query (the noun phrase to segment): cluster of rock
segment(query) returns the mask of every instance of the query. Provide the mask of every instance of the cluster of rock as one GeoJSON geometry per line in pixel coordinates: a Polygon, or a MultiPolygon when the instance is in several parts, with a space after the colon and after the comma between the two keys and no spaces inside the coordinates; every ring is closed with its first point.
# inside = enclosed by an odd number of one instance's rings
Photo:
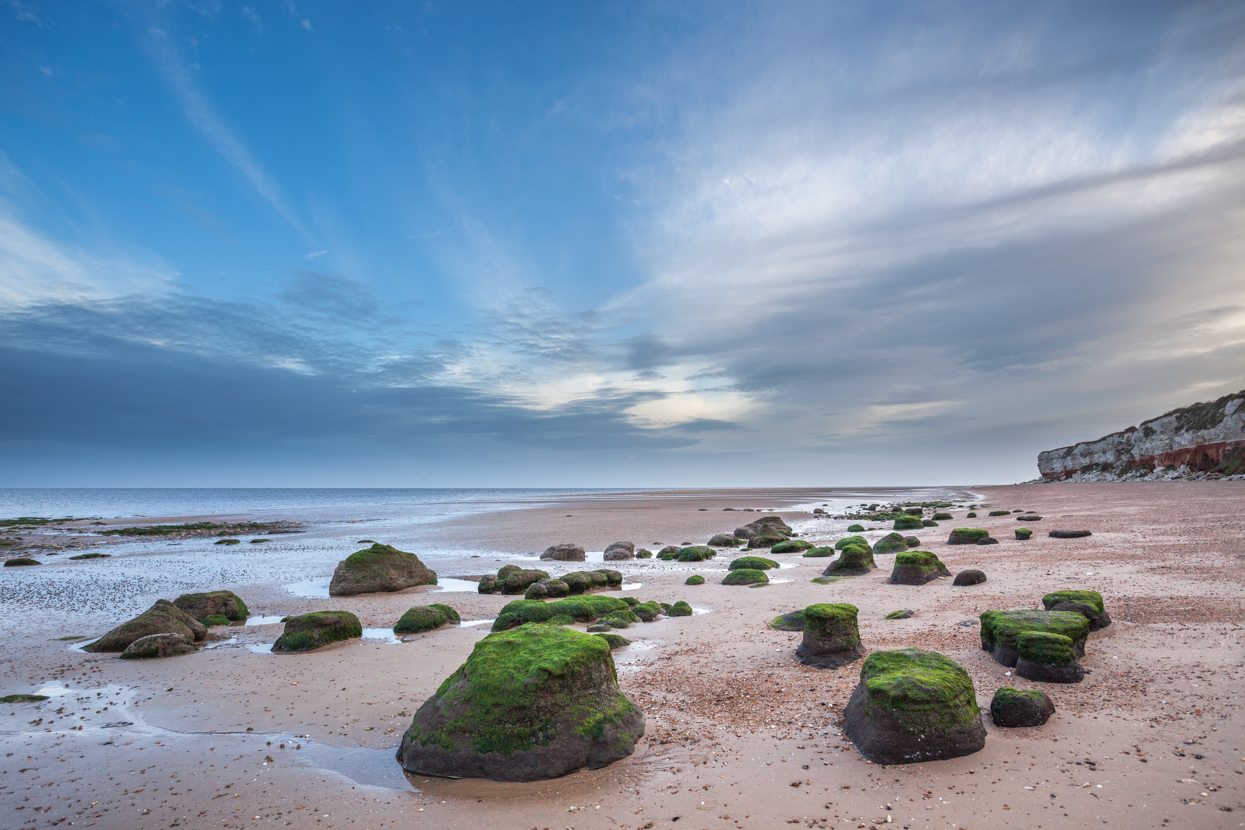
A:
{"type": "Polygon", "coordinates": [[[622,575],[619,571],[610,569],[598,569],[591,571],[575,571],[553,578],[547,571],[536,569],[524,569],[514,565],[507,565],[500,569],[496,575],[487,575],[481,578],[477,590],[479,594],[524,594],[526,599],[547,599],[578,595],[599,590],[620,589],[622,584],[622,575]]]}
{"type": "Polygon", "coordinates": [[[794,531],[787,523],[778,516],[771,515],[762,517],[735,529],[734,536],[746,543],[749,548],[771,548],[790,539],[794,531]]]}
{"type": "Polygon", "coordinates": [[[92,653],[119,653],[123,659],[139,659],[165,657],[193,653],[206,638],[208,627],[244,621],[249,614],[246,604],[235,594],[229,591],[181,595],[173,601],[159,599],[149,609],[111,630],[98,639],[84,646],[82,650],[92,653]]]}
{"type": "Polygon", "coordinates": [[[381,592],[394,592],[421,585],[434,585],[438,582],[436,573],[424,565],[415,554],[401,551],[389,545],[374,543],[371,547],[355,552],[338,564],[330,583],[329,593],[332,597],[381,592]]]}
{"type": "Polygon", "coordinates": [[[1085,646],[1090,631],[1104,628],[1112,623],[1099,592],[1083,590],[1066,590],[1051,593],[1043,597],[1044,610],[1018,609],[1004,611],[989,610],[981,614],[981,644],[1000,664],[1015,668],[1017,675],[1034,681],[1064,683],[1079,682],[1085,674],[1077,659],[1085,655],[1085,646]]]}

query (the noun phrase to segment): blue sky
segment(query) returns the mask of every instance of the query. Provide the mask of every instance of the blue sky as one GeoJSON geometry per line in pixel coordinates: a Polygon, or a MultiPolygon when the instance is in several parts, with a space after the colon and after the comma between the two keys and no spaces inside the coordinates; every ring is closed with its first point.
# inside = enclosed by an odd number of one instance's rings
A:
{"type": "Polygon", "coordinates": [[[281,2],[47,3],[7,0],[0,12],[0,486],[763,486],[997,483],[1033,478],[1037,451],[1105,434],[1176,406],[1245,388],[1245,8],[1238,3],[341,3],[281,2]]]}

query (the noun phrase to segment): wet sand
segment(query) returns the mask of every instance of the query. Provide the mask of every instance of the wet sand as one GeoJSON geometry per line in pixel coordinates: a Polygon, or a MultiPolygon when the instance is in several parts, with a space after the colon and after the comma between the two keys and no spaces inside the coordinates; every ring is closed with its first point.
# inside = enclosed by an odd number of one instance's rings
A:
{"type": "MultiPolygon", "coordinates": [[[[1242,482],[1189,482],[972,488],[982,508],[1037,510],[1044,520],[1024,526],[1009,516],[947,522],[916,534],[955,571],[978,566],[989,575],[985,584],[955,589],[946,578],[921,587],[887,585],[890,556],[871,574],[824,585],[809,582],[830,560],[779,554],[784,582],[756,589],[719,585],[731,554],[708,563],[618,562],[639,599],[687,600],[703,614],[628,628],[634,646],[615,653],[621,687],[648,716],[648,730],[635,755],[610,767],[531,785],[402,777],[392,753],[413,712],[488,632],[488,624],[444,629],[397,643],[365,638],[310,654],[279,656],[253,649],[275,640],[280,624],[213,629],[237,639],[186,657],[138,663],[78,652],[56,637],[99,634],[154,600],[134,576],[101,587],[130,586],[114,605],[83,594],[84,610],[60,613],[64,601],[18,594],[26,620],[7,620],[0,649],[0,694],[65,687],[71,692],[38,704],[0,705],[0,813],[5,827],[225,827],[636,828],[903,827],[1245,827],[1245,725],[1239,712],[1245,569],[1242,482]],[[863,640],[869,650],[909,646],[936,649],[967,666],[983,707],[1000,685],[1045,689],[1059,710],[1039,729],[989,729],[985,750],[956,760],[892,767],[869,764],[840,734],[842,709],[858,677],[859,663],[835,671],[806,668],[793,659],[800,634],[768,629],[771,617],[823,600],[857,604],[863,640]],[[1034,607],[1045,592],[1072,586],[1101,591],[1115,624],[1091,635],[1083,664],[1091,673],[1077,685],[1034,684],[1011,676],[979,648],[977,614],[989,608],[1034,607]],[[946,534],[955,526],[989,527],[1001,545],[947,547],[946,534]],[[1049,540],[1050,529],[1090,529],[1089,539],[1049,540]],[[881,619],[900,607],[917,611],[908,621],[881,619]],[[1021,525],[1036,531],[1027,543],[1010,538],[1021,525]],[[707,577],[702,587],[682,584],[692,572],[707,577]]],[[[423,528],[421,541],[461,552],[436,562],[441,575],[485,574],[556,542],[575,540],[596,551],[621,538],[645,546],[697,542],[757,517],[721,508],[814,504],[818,491],[761,491],[591,499],[452,520],[423,528]]],[[[297,597],[277,583],[194,584],[181,590],[234,588],[257,616],[339,608],[357,613],[366,627],[387,628],[414,603],[448,601],[468,620],[491,619],[509,598],[427,590],[337,599],[297,597]]],[[[806,511],[778,511],[813,542],[841,537],[848,522],[815,519],[806,511]]],[[[281,542],[334,551],[364,537],[391,540],[363,526],[281,542]]],[[[151,564],[152,584],[163,590],[177,580],[151,564]]],[[[549,563],[551,572],[575,569],[570,563],[549,563]]],[[[6,592],[22,574],[5,573],[6,592]]],[[[182,581],[211,579],[208,569],[182,581]]]]}

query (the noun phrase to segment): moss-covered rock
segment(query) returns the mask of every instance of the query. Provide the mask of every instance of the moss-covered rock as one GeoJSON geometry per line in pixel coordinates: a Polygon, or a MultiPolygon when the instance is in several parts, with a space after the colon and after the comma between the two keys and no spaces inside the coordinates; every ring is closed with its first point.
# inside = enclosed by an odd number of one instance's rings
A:
{"type": "Polygon", "coordinates": [[[400,591],[410,587],[437,583],[437,574],[424,565],[415,554],[401,551],[391,546],[377,543],[368,548],[355,552],[337,565],[329,587],[329,594],[333,597],[368,593],[400,591]]]}
{"type": "Polygon", "coordinates": [[[852,524],[846,529],[850,533],[860,533],[865,531],[865,526],[858,524],[852,524]]]}
{"type": "Polygon", "coordinates": [[[190,642],[200,642],[205,639],[207,631],[206,627],[167,600],[158,600],[148,610],[108,632],[98,640],[83,647],[84,651],[95,653],[106,652],[121,652],[138,639],[154,634],[178,634],[190,642]]]}
{"type": "Polygon", "coordinates": [[[805,551],[814,548],[813,544],[803,539],[790,539],[776,544],[771,548],[771,552],[777,554],[793,553],[805,551]]]}
{"type": "Polygon", "coordinates": [[[868,546],[868,542],[864,537],[857,535],[845,537],[835,542],[834,548],[837,550],[841,550],[846,547],[853,544],[868,546]]]}
{"type": "Polygon", "coordinates": [[[658,560],[669,561],[677,559],[681,550],[679,546],[670,545],[664,547],[658,552],[657,556],[658,560]]]}
{"type": "Polygon", "coordinates": [[[988,517],[992,517],[1005,516],[1010,515],[1011,511],[1009,510],[993,510],[988,513],[988,517]]]}
{"type": "Polygon", "coordinates": [[[231,624],[231,622],[228,618],[221,614],[214,614],[203,618],[199,621],[204,625],[208,627],[226,626],[231,624]]]}
{"type": "Polygon", "coordinates": [[[204,621],[211,616],[220,616],[225,618],[227,622],[243,622],[249,615],[249,610],[240,597],[228,590],[221,590],[212,592],[184,594],[173,600],[173,604],[197,620],[204,621]]]}
{"type": "Polygon", "coordinates": [[[42,564],[38,561],[29,557],[18,557],[9,559],[4,562],[4,567],[11,567],[34,566],[42,564]]]}
{"type": "Polygon", "coordinates": [[[967,513],[965,518],[976,518],[978,517],[976,512],[971,512],[967,513]]]}
{"type": "Polygon", "coordinates": [[[311,651],[338,642],[362,636],[362,625],[355,614],[344,611],[324,611],[289,617],[286,621],[283,633],[276,641],[272,648],[273,653],[291,653],[311,651]]]}
{"type": "Polygon", "coordinates": [[[938,522],[931,519],[922,520],[922,527],[935,527],[939,526],[938,522]]]}
{"type": "Polygon", "coordinates": [[[631,754],[644,729],[644,714],[620,692],[609,645],[603,637],[550,626],[524,625],[513,631],[494,633],[477,643],[471,655],[417,711],[396,755],[406,772],[427,775],[485,778],[504,781],[532,781],[558,777],[584,767],[598,768],[631,754]]]}
{"type": "Polygon", "coordinates": [[[529,585],[524,595],[524,599],[553,599],[565,597],[571,594],[571,586],[564,580],[551,578],[542,580],[529,585]]]}
{"type": "Polygon", "coordinates": [[[461,619],[457,611],[448,605],[439,604],[412,607],[404,613],[394,626],[393,630],[396,635],[413,634],[434,630],[447,625],[460,623],[461,619]]]}
{"type": "Polygon", "coordinates": [[[81,554],[69,557],[70,560],[88,560],[106,558],[111,558],[111,554],[97,553],[93,552],[91,553],[81,554]]]}
{"type": "Polygon", "coordinates": [[[559,618],[566,618],[573,622],[592,622],[611,613],[628,610],[627,603],[617,598],[596,594],[588,594],[549,602],[526,600],[516,600],[505,605],[492,626],[492,631],[504,631],[526,623],[560,623],[559,618]]]}
{"type": "Polygon", "coordinates": [[[693,615],[693,608],[685,601],[680,600],[671,605],[666,611],[667,617],[684,617],[693,615]]]}
{"type": "Polygon", "coordinates": [[[913,516],[906,515],[895,518],[893,525],[893,531],[919,529],[923,527],[922,521],[919,517],[913,516]]]}
{"type": "Polygon", "coordinates": [[[1033,531],[1029,528],[1017,528],[1015,531],[1015,539],[1023,541],[1028,540],[1031,538],[1033,531]]]}
{"type": "Polygon", "coordinates": [[[1005,666],[1015,666],[1019,656],[1017,644],[1020,635],[1027,632],[1038,632],[1059,634],[1071,638],[1077,656],[1084,656],[1084,647],[1089,631],[1089,621],[1081,614],[1065,611],[1040,611],[1029,609],[989,610],[980,614],[981,626],[980,632],[982,649],[991,653],[996,661],[1005,666]]]}
{"type": "Polygon", "coordinates": [[[636,555],[636,559],[651,559],[654,555],[652,551],[647,549],[641,549],[637,550],[636,555]]]}
{"type": "Polygon", "coordinates": [[[959,528],[952,530],[948,538],[947,544],[952,545],[976,544],[979,540],[989,537],[989,531],[984,529],[966,528],[959,528]]]}
{"type": "Polygon", "coordinates": [[[1078,662],[1076,649],[1071,638],[1060,634],[1036,631],[1027,631],[1020,634],[1017,639],[1018,658],[1016,664],[1016,675],[1032,681],[1068,683],[1081,682],[1085,672],[1078,662]]]}
{"type": "Polygon", "coordinates": [[[1017,517],[1016,521],[1027,522],[1032,522],[1041,521],[1043,517],[1039,515],[1035,514],[1026,514],[1017,517]]]}
{"type": "Polygon", "coordinates": [[[500,581],[496,575],[485,575],[479,581],[477,591],[480,594],[492,594],[499,592],[500,581]]]}
{"type": "Polygon", "coordinates": [[[861,645],[857,621],[858,609],[854,604],[817,604],[809,606],[804,610],[803,639],[795,654],[800,663],[818,668],[838,668],[863,657],[864,651],[861,645]]]}
{"type": "Polygon", "coordinates": [[[43,695],[18,693],[7,695],[0,697],[0,704],[15,704],[40,702],[49,699],[49,696],[43,695]]]}
{"type": "Polygon", "coordinates": [[[1054,704],[1046,693],[1039,690],[1019,690],[1009,687],[1002,687],[996,691],[991,701],[990,710],[993,721],[996,726],[1008,728],[1040,726],[1046,722],[1055,710],[1054,704]]]}
{"type": "Polygon", "coordinates": [[[1085,530],[1052,530],[1047,535],[1052,538],[1067,539],[1088,537],[1092,535],[1091,531],[1085,530]]]}
{"type": "Polygon", "coordinates": [[[221,538],[213,544],[218,545],[235,545],[240,544],[241,540],[234,538],[221,538]]]}
{"type": "Polygon", "coordinates": [[[659,616],[664,613],[664,609],[655,601],[648,601],[631,607],[630,610],[634,615],[644,622],[653,622],[659,616]]]}
{"type": "Polygon", "coordinates": [[[750,549],[772,548],[786,541],[789,537],[783,535],[779,535],[766,533],[761,533],[753,536],[748,539],[747,547],[750,549]]]}
{"type": "Polygon", "coordinates": [[[804,610],[798,610],[781,615],[773,619],[770,623],[770,627],[780,630],[787,631],[804,631],[804,610]]]}
{"type": "MultiPolygon", "coordinates": [[[[485,576],[481,581],[478,589],[479,593],[499,593],[509,595],[525,593],[532,584],[551,579],[549,573],[539,569],[527,569],[514,565],[508,565],[500,568],[496,577],[485,576]]],[[[555,587],[550,595],[555,595],[561,587],[555,587]]]]}
{"type": "Polygon", "coordinates": [[[582,546],[572,543],[564,543],[555,545],[549,547],[541,554],[540,559],[545,560],[570,561],[585,561],[586,555],[584,548],[582,546]]]}
{"type": "Polygon", "coordinates": [[[710,538],[707,544],[714,547],[736,547],[743,543],[738,538],[731,534],[719,533],[710,538]]]}
{"type": "Polygon", "coordinates": [[[923,585],[942,576],[950,576],[950,572],[934,553],[927,551],[905,551],[897,553],[891,576],[888,581],[892,584],[923,585]]]}
{"type": "Polygon", "coordinates": [[[197,648],[181,634],[167,633],[147,635],[132,642],[120,655],[120,659],[154,659],[184,655],[196,652],[197,648]]]}
{"type": "Polygon", "coordinates": [[[917,537],[913,535],[909,535],[903,537],[906,544],[909,549],[915,548],[919,548],[921,544],[921,540],[917,537]]]}
{"type": "Polygon", "coordinates": [[[696,575],[689,576],[685,582],[685,584],[690,585],[700,585],[704,584],[705,580],[703,576],[698,574],[694,574],[696,575]]]}
{"type": "Polygon", "coordinates": [[[895,532],[893,532],[875,542],[872,549],[874,556],[880,555],[895,554],[910,549],[905,536],[895,532]]]}
{"type": "Polygon", "coordinates": [[[967,569],[958,573],[953,580],[953,585],[963,587],[984,583],[988,579],[983,571],[976,569],[967,569]]]}
{"type": "Polygon", "coordinates": [[[986,734],[972,681],[963,667],[941,654],[917,649],[874,652],[863,662],[859,682],[846,707],[844,731],[866,758],[881,764],[900,764],[944,759],[968,755],[984,748],[986,734]]]}
{"type": "Polygon", "coordinates": [[[747,569],[764,570],[779,568],[779,563],[774,560],[757,556],[747,556],[734,559],[727,568],[732,571],[743,568],[747,569]]]}
{"type": "Polygon", "coordinates": [[[1042,601],[1046,611],[1069,611],[1082,614],[1089,621],[1090,631],[1101,630],[1111,624],[1111,619],[1106,611],[1103,599],[1100,593],[1087,590],[1061,590],[1045,595],[1042,601]]]}
{"type": "Polygon", "coordinates": [[[630,645],[631,641],[620,635],[608,632],[601,632],[594,635],[603,639],[608,645],[611,651],[619,649],[630,645]]]}
{"type": "Polygon", "coordinates": [[[891,612],[885,615],[884,619],[889,620],[897,620],[910,618],[914,616],[914,611],[907,609],[902,609],[891,612]]]}
{"type": "Polygon", "coordinates": [[[995,545],[1000,543],[996,538],[990,536],[986,536],[977,540],[976,544],[980,546],[983,545],[995,545]]]}
{"type": "Polygon", "coordinates": [[[805,558],[825,558],[833,556],[837,553],[833,546],[817,546],[807,550],[801,555],[805,558]]]}
{"type": "Polygon", "coordinates": [[[718,552],[707,546],[689,546],[680,549],[677,560],[681,562],[691,562],[706,561],[715,557],[718,552]]]}
{"type": "Polygon", "coordinates": [[[862,575],[876,568],[872,551],[867,546],[849,545],[842,550],[838,559],[828,565],[823,574],[827,576],[834,575],[862,575]]]}
{"type": "Polygon", "coordinates": [[[949,521],[953,520],[952,514],[945,512],[937,512],[932,515],[932,519],[935,521],[949,521]]]}
{"type": "Polygon", "coordinates": [[[764,570],[743,568],[733,570],[724,578],[722,585],[748,585],[768,583],[768,578],[764,570]]]}
{"type": "MultiPolygon", "coordinates": [[[[749,542],[757,536],[788,538],[794,530],[779,517],[771,515],[761,517],[735,530],[734,535],[738,538],[749,542]]],[[[770,546],[771,544],[753,545],[753,547],[770,546]]]]}

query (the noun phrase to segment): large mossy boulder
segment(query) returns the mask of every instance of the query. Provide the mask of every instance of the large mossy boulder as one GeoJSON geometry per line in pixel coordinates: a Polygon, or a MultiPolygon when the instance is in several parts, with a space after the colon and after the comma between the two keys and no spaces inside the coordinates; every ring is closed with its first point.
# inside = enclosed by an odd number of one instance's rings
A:
{"type": "Polygon", "coordinates": [[[775,554],[781,554],[802,552],[811,549],[816,546],[806,540],[802,539],[788,539],[772,546],[771,552],[775,554]]]}
{"type": "Polygon", "coordinates": [[[1084,590],[1061,590],[1044,595],[1042,601],[1046,611],[1071,611],[1082,614],[1089,621],[1090,631],[1096,631],[1108,627],[1112,622],[1105,608],[1103,598],[1099,592],[1084,590]]]}
{"type": "Polygon", "coordinates": [[[837,575],[841,576],[850,575],[863,575],[876,568],[873,553],[867,546],[850,545],[842,550],[838,559],[828,565],[822,575],[826,576],[837,575]]]}
{"type": "Polygon", "coordinates": [[[13,567],[36,566],[42,564],[38,561],[29,557],[18,557],[9,559],[4,562],[4,567],[13,567]]]}
{"type": "Polygon", "coordinates": [[[448,605],[438,603],[424,606],[413,607],[403,614],[394,626],[393,630],[395,635],[414,634],[435,630],[444,626],[459,623],[461,619],[457,611],[448,605]]]}
{"type": "Polygon", "coordinates": [[[976,544],[982,539],[989,537],[989,530],[970,528],[958,528],[952,530],[948,538],[947,544],[952,545],[976,544]]]}
{"type": "Polygon", "coordinates": [[[836,550],[831,546],[816,546],[805,551],[802,555],[805,558],[827,558],[836,555],[836,550]]]}
{"type": "Polygon", "coordinates": [[[595,594],[588,594],[549,602],[534,600],[516,600],[505,605],[492,625],[492,631],[504,631],[526,623],[549,623],[555,625],[592,622],[613,612],[629,610],[628,604],[621,599],[595,594]]]}
{"type": "Polygon", "coordinates": [[[1031,727],[1043,725],[1055,711],[1054,704],[1045,692],[1038,690],[1019,690],[1009,687],[1002,687],[996,691],[991,701],[990,712],[995,726],[1008,728],[1023,727],[1031,727]]]}
{"type": "Polygon", "coordinates": [[[645,727],[645,716],[620,691],[609,645],[604,638],[554,626],[524,625],[514,630],[491,634],[476,644],[470,656],[418,710],[397,751],[397,760],[408,773],[449,777],[484,778],[501,781],[533,781],[555,778],[585,767],[595,770],[631,754],[645,727]]]}
{"type": "Polygon", "coordinates": [[[905,551],[897,553],[891,576],[888,580],[890,584],[923,585],[942,576],[950,576],[950,572],[934,553],[927,551],[905,551]]]}
{"type": "Polygon", "coordinates": [[[1020,634],[1017,639],[1018,659],[1016,665],[1016,676],[1037,682],[1073,683],[1082,681],[1085,672],[1077,660],[1077,654],[1072,638],[1063,635],[1045,632],[1029,631],[1020,634]]]}
{"type": "Polygon", "coordinates": [[[875,556],[878,555],[895,554],[910,549],[906,537],[896,532],[892,532],[878,540],[874,545],[872,550],[875,556]]]}
{"type": "Polygon", "coordinates": [[[904,515],[898,517],[894,520],[893,527],[894,531],[919,529],[924,526],[922,520],[917,516],[904,515]]]}
{"type": "Polygon", "coordinates": [[[764,570],[744,568],[733,570],[723,579],[722,585],[751,585],[768,583],[769,579],[764,570]]]}
{"type": "Polygon", "coordinates": [[[859,533],[865,531],[865,526],[858,524],[852,524],[847,528],[848,532],[853,533],[859,533]]]}
{"type": "Polygon", "coordinates": [[[604,550],[603,557],[603,561],[623,561],[635,559],[635,543],[627,541],[613,542],[604,550]]]}
{"type": "Polygon", "coordinates": [[[586,555],[584,548],[582,546],[572,543],[563,543],[548,547],[541,555],[540,559],[545,560],[568,561],[585,561],[586,555]]]}
{"type": "Polygon", "coordinates": [[[272,648],[273,653],[292,653],[312,651],[331,644],[362,636],[362,626],[357,616],[352,613],[344,611],[324,611],[289,617],[285,620],[284,632],[275,642],[272,648]]]}
{"type": "Polygon", "coordinates": [[[329,586],[330,597],[346,596],[369,593],[400,591],[412,587],[437,583],[437,574],[424,565],[415,554],[401,551],[389,545],[377,543],[368,548],[355,552],[338,564],[329,586]]]}
{"type": "Polygon", "coordinates": [[[731,534],[719,533],[710,538],[707,544],[712,547],[736,547],[742,543],[738,538],[731,534]]]}
{"type": "Polygon", "coordinates": [[[1041,611],[1029,609],[987,610],[980,615],[981,626],[980,631],[982,650],[992,653],[995,660],[1005,666],[1014,667],[1019,657],[1018,638],[1022,633],[1035,632],[1059,634],[1071,638],[1076,656],[1084,656],[1084,647],[1089,631],[1089,621],[1081,614],[1068,611],[1041,611]]]}
{"type": "Polygon", "coordinates": [[[666,616],[671,617],[679,617],[692,616],[694,612],[690,604],[683,600],[679,600],[672,604],[669,608],[665,610],[666,616]]]}
{"type": "Polygon", "coordinates": [[[167,633],[149,635],[140,638],[129,645],[120,655],[120,659],[154,659],[177,656],[193,653],[197,651],[197,647],[184,636],[180,634],[167,633]]]}
{"type": "Polygon", "coordinates": [[[733,571],[739,569],[749,569],[764,570],[779,568],[779,563],[774,560],[757,556],[746,556],[733,559],[727,569],[733,571]]]}
{"type": "Polygon", "coordinates": [[[837,550],[841,550],[846,547],[853,544],[868,546],[868,542],[864,537],[857,535],[841,538],[835,543],[834,548],[837,550]]]}
{"type": "Polygon", "coordinates": [[[695,575],[689,576],[685,582],[686,585],[702,585],[705,581],[703,576],[698,574],[693,574],[695,575]]]}
{"type": "Polygon", "coordinates": [[[184,594],[173,600],[173,604],[195,619],[202,622],[209,617],[219,616],[230,622],[244,621],[250,615],[247,607],[240,597],[227,589],[213,592],[184,594]]]}
{"type": "Polygon", "coordinates": [[[156,601],[148,610],[108,632],[101,638],[83,647],[84,651],[95,653],[108,652],[122,652],[136,640],[154,634],[176,634],[193,643],[202,642],[206,636],[208,628],[169,601],[161,599],[156,601]]]}
{"type": "Polygon", "coordinates": [[[657,556],[658,559],[664,561],[671,561],[677,559],[682,549],[680,546],[670,545],[662,548],[658,551],[657,556]]]}
{"type": "Polygon", "coordinates": [[[817,668],[839,668],[863,657],[864,651],[861,645],[857,619],[858,609],[854,604],[814,604],[803,610],[803,639],[796,651],[796,656],[800,663],[817,668]]]}
{"type": "Polygon", "coordinates": [[[710,547],[706,546],[689,546],[680,549],[676,560],[682,562],[697,562],[710,560],[717,555],[717,551],[710,547]]]}
{"type": "Polygon", "coordinates": [[[875,652],[865,659],[861,669],[860,679],[845,709],[845,733],[866,758],[880,764],[901,764],[953,758],[971,754],[984,748],[986,734],[972,681],[962,665],[938,653],[908,647],[903,650],[875,652]]]}

